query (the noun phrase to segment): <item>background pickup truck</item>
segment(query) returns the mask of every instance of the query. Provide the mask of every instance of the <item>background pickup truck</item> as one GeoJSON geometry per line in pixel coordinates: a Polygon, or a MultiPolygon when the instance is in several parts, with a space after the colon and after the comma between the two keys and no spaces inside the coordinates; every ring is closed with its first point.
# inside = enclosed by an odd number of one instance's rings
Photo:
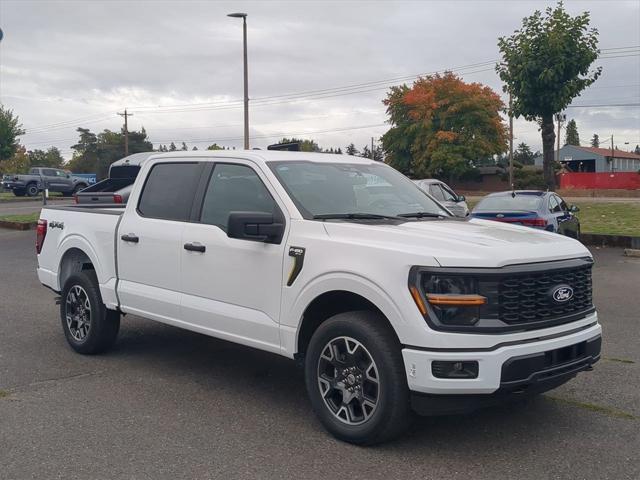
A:
{"type": "Polygon", "coordinates": [[[46,187],[53,192],[59,192],[66,196],[70,196],[80,191],[88,186],[88,181],[84,178],[74,176],[63,170],[43,167],[34,167],[30,169],[28,174],[7,174],[3,176],[2,182],[2,186],[6,189],[12,190],[16,196],[35,196],[46,187]]]}
{"type": "Polygon", "coordinates": [[[401,174],[383,163],[351,156],[275,151],[230,151],[224,152],[176,152],[152,155],[141,167],[126,206],[81,205],[43,208],[37,231],[38,278],[60,296],[60,319],[68,344],[79,353],[92,354],[107,350],[116,340],[122,314],[132,314],[278,354],[298,361],[303,367],[309,401],[322,424],[337,438],[359,444],[379,443],[401,433],[409,425],[412,410],[427,415],[460,412],[552,389],[591,367],[600,357],[601,329],[592,300],[591,270],[593,260],[588,250],[578,241],[549,232],[484,220],[453,217],[447,209],[401,174]]]}

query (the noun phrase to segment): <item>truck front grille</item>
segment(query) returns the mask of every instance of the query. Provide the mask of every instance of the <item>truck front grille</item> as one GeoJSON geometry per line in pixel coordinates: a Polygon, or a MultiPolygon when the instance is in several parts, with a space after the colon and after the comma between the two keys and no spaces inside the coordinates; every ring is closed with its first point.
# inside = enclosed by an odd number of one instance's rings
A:
{"type": "Polygon", "coordinates": [[[500,280],[498,290],[499,319],[510,325],[549,320],[567,316],[587,310],[592,307],[592,288],[591,265],[585,265],[573,269],[533,273],[508,277],[500,280]],[[555,301],[552,296],[554,289],[565,284],[572,289],[573,295],[569,300],[562,302],[555,301]]]}

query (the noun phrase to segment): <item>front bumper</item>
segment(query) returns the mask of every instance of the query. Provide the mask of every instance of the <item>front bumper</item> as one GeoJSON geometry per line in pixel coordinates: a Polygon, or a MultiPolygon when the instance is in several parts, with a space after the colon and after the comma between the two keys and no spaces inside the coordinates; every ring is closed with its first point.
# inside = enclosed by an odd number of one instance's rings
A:
{"type": "Polygon", "coordinates": [[[9,190],[19,189],[23,189],[26,187],[24,183],[20,182],[10,181],[3,181],[2,183],[2,187],[9,190]]]}
{"type": "Polygon", "coordinates": [[[594,323],[569,332],[563,335],[556,335],[497,345],[493,348],[476,350],[468,349],[419,349],[408,347],[402,350],[409,389],[420,394],[455,395],[493,394],[501,390],[523,390],[531,386],[553,380],[557,377],[566,376],[565,382],[579,371],[587,369],[600,358],[600,349],[601,325],[594,323]],[[478,362],[478,378],[466,379],[437,378],[433,375],[431,365],[432,361],[478,362]]]}

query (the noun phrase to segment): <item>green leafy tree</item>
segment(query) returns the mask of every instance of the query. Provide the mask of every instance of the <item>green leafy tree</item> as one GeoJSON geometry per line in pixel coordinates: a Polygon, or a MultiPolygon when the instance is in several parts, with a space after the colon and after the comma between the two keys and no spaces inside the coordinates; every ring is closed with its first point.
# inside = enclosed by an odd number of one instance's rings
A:
{"type": "Polygon", "coordinates": [[[0,164],[0,175],[5,174],[11,173],[20,174],[27,174],[31,165],[25,147],[19,144],[13,156],[9,159],[5,161],[0,164]]]}
{"type": "Polygon", "coordinates": [[[565,145],[569,145],[580,146],[580,143],[578,131],[576,123],[574,119],[571,119],[567,124],[565,138],[565,145]]]}
{"type": "Polygon", "coordinates": [[[555,188],[554,159],[554,147],[555,137],[553,116],[567,107],[573,99],[599,78],[601,67],[591,71],[590,67],[599,55],[597,30],[589,28],[589,13],[585,12],[575,17],[570,17],[561,2],[554,8],[547,8],[544,13],[537,11],[532,15],[523,19],[522,27],[511,36],[499,38],[498,44],[503,60],[495,67],[505,85],[505,90],[511,94],[513,99],[512,112],[516,118],[521,116],[530,121],[537,121],[541,128],[544,162],[544,178],[549,188],[555,188]]]}
{"type": "Polygon", "coordinates": [[[6,108],[0,103],[0,163],[13,157],[17,150],[19,145],[18,138],[25,133],[19,120],[18,116],[14,114],[12,110],[6,108]]]}
{"type": "MultiPolygon", "coordinates": [[[[99,179],[105,178],[108,173],[109,166],[115,161],[125,157],[124,138],[124,131],[116,132],[109,130],[105,130],[97,135],[88,129],[78,128],[79,142],[71,147],[74,151],[73,157],[67,165],[69,169],[76,173],[95,173],[99,179]]],[[[129,131],[129,154],[153,151],[153,145],[149,141],[145,129],[143,128],[139,131],[129,131]]]]}
{"type": "Polygon", "coordinates": [[[27,154],[30,166],[33,167],[39,166],[39,167],[62,168],[64,163],[64,159],[61,154],[58,148],[54,147],[51,147],[45,151],[38,149],[28,152],[27,154]]]}
{"type": "Polygon", "coordinates": [[[522,165],[534,165],[534,160],[535,154],[531,150],[529,146],[523,142],[517,146],[517,148],[514,152],[513,159],[514,157],[514,162],[518,162],[522,165]]]}
{"type": "Polygon", "coordinates": [[[207,150],[224,150],[225,148],[221,146],[220,146],[216,143],[213,144],[207,147],[207,150]]]}
{"type": "Polygon", "coordinates": [[[346,147],[345,151],[347,155],[356,156],[360,153],[359,152],[353,143],[351,143],[346,147]]]}
{"type": "Polygon", "coordinates": [[[192,151],[197,151],[198,150],[197,146],[194,146],[192,149],[192,151]]]}
{"type": "Polygon", "coordinates": [[[405,85],[391,88],[385,101],[391,127],[382,137],[382,144],[385,155],[385,161],[405,174],[421,177],[444,177],[450,180],[470,173],[474,162],[503,152],[506,147],[507,133],[500,113],[505,107],[498,94],[488,87],[477,83],[467,83],[450,71],[442,75],[426,76],[417,80],[411,88],[405,85]]]}
{"type": "Polygon", "coordinates": [[[600,143],[598,134],[594,134],[590,142],[592,147],[598,148],[600,147],[600,143]]]}
{"type": "Polygon", "coordinates": [[[188,149],[188,148],[185,142],[182,142],[181,150],[183,151],[187,151],[188,149]]]}
{"type": "Polygon", "coordinates": [[[177,150],[177,148],[174,142],[171,142],[169,147],[169,151],[171,151],[172,152],[177,150]]]}

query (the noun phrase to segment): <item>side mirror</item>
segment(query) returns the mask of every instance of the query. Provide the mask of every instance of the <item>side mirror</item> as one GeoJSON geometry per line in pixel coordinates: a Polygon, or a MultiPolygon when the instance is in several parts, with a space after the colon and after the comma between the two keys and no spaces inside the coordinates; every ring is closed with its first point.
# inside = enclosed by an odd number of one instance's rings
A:
{"type": "Polygon", "coordinates": [[[284,232],[284,224],[275,220],[273,214],[261,212],[230,212],[228,219],[227,230],[227,237],[268,243],[279,244],[282,240],[284,232]]]}
{"type": "Polygon", "coordinates": [[[579,207],[575,205],[571,205],[569,209],[571,213],[576,213],[580,211],[580,209],[579,207]]]}
{"type": "Polygon", "coordinates": [[[462,202],[466,201],[466,197],[463,195],[458,195],[457,200],[457,202],[462,202]]]}
{"type": "Polygon", "coordinates": [[[66,178],[71,178],[71,175],[70,174],[66,174],[66,178]]]}

